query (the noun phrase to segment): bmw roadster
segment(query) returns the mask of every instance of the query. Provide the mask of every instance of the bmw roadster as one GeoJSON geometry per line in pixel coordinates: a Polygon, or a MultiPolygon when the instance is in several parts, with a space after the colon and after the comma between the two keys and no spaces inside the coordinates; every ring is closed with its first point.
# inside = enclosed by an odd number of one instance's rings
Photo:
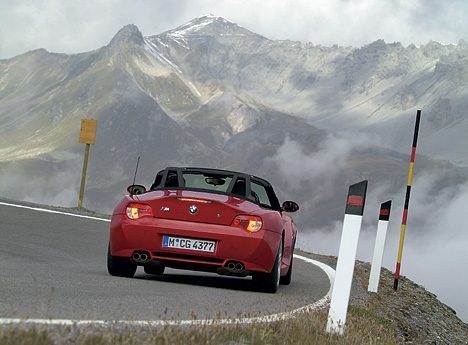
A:
{"type": "Polygon", "coordinates": [[[112,213],[107,262],[108,272],[113,276],[133,277],[138,266],[143,266],[146,274],[162,275],[166,267],[210,272],[239,277],[252,276],[255,286],[262,291],[275,293],[280,284],[288,285],[291,281],[294,249],[297,231],[295,223],[285,212],[295,212],[300,208],[296,202],[285,201],[281,206],[270,183],[261,178],[237,172],[215,169],[170,167],[159,172],[149,190],[140,185],[128,186],[129,195],[124,196],[112,213]]]}

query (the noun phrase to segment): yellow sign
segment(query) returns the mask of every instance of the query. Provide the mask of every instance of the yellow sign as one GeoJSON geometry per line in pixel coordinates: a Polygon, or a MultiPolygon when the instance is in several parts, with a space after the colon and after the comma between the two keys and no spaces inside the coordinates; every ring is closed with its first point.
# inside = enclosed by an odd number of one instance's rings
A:
{"type": "Polygon", "coordinates": [[[81,122],[81,128],[80,132],[79,143],[92,144],[94,145],[95,141],[96,132],[97,126],[97,120],[89,119],[82,119],[81,122]]]}

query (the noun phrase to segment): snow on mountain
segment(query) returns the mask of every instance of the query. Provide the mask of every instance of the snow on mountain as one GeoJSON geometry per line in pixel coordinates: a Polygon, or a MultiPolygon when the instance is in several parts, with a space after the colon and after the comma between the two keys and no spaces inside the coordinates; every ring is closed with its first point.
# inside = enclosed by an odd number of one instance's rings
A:
{"type": "Polygon", "coordinates": [[[203,15],[176,28],[165,32],[157,36],[165,36],[169,38],[185,40],[188,36],[205,35],[211,35],[230,36],[234,35],[247,36],[245,35],[253,34],[239,25],[223,17],[215,16],[209,13],[203,15]]]}

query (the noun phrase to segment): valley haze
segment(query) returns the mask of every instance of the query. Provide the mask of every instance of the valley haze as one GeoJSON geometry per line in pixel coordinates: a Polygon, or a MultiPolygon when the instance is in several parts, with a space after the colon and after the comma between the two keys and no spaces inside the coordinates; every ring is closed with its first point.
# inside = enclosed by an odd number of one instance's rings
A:
{"type": "Polygon", "coordinates": [[[117,32],[108,45],[92,51],[76,54],[61,54],[39,49],[0,61],[0,197],[71,207],[77,206],[84,148],[78,141],[81,118],[98,119],[96,143],[91,148],[83,207],[109,214],[133,179],[137,158],[141,156],[137,182],[149,187],[157,171],[169,166],[200,166],[237,170],[263,177],[272,182],[281,200],[291,199],[300,203],[302,209],[294,217],[299,229],[298,247],[321,254],[337,255],[348,185],[367,179],[369,186],[358,257],[367,261],[371,260],[380,203],[392,198],[393,204],[383,265],[393,271],[395,267],[416,110],[421,109],[422,115],[401,273],[420,283],[457,311],[464,321],[468,321],[468,299],[457,297],[468,286],[467,222],[464,216],[468,199],[468,44],[446,45],[432,41],[420,46],[375,41],[361,47],[324,46],[285,40],[270,40],[222,17],[203,15],[173,29],[146,38],[135,25],[127,25],[117,32]]]}

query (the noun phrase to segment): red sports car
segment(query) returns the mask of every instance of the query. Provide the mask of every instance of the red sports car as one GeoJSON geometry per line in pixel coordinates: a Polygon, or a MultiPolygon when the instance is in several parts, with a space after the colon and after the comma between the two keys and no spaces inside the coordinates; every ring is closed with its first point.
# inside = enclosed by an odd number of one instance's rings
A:
{"type": "Polygon", "coordinates": [[[146,273],[162,275],[166,267],[213,272],[223,275],[242,277],[251,276],[256,286],[263,291],[275,293],[280,284],[286,285],[291,282],[293,255],[296,238],[296,224],[285,212],[296,212],[299,208],[297,203],[290,201],[280,204],[270,183],[261,178],[237,172],[214,169],[169,167],[159,172],[149,190],[140,185],[131,185],[128,189],[129,195],[124,196],[113,212],[110,229],[110,238],[107,263],[109,273],[116,276],[133,277],[138,266],[143,266],[146,273]]]}

